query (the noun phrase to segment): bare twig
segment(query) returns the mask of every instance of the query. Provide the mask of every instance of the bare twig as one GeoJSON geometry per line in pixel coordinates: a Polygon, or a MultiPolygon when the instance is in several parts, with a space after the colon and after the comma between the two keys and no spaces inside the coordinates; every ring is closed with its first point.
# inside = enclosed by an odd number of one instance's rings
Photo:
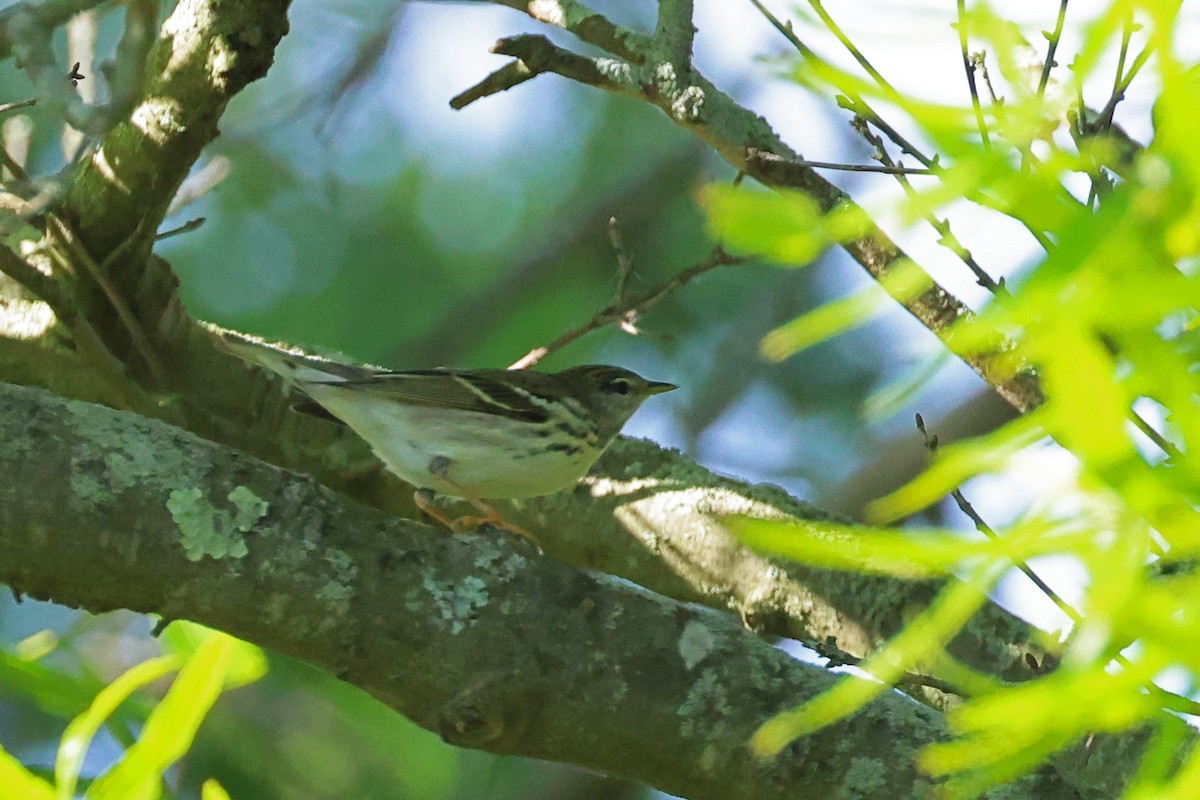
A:
{"type": "Polygon", "coordinates": [[[1129,414],[1130,419],[1136,427],[1171,459],[1177,463],[1182,459],[1183,454],[1177,446],[1160,433],[1136,412],[1131,410],[1129,414]]]}
{"type": "MultiPolygon", "coordinates": [[[[1067,616],[1076,624],[1082,621],[1083,617],[1023,561],[1015,561],[1015,566],[1067,616]]],[[[950,493],[960,510],[972,521],[978,531],[993,540],[998,540],[999,536],[994,531],[982,518],[959,489],[955,489],[950,493]]],[[[939,443],[937,435],[928,433],[922,415],[916,414],[916,426],[924,438],[925,447],[932,454],[936,452],[939,443]]]]}
{"type": "Polygon", "coordinates": [[[495,71],[478,83],[452,98],[449,102],[450,107],[456,110],[460,110],[475,101],[494,94],[510,89],[535,77],[540,73],[532,71],[522,60],[516,60],[495,71]]]}
{"type": "Polygon", "coordinates": [[[976,66],[982,77],[988,92],[998,118],[1002,120],[1003,108],[1003,100],[999,98],[991,81],[986,62],[986,52],[981,52],[972,55],[972,64],[976,66]]]}
{"type": "Polygon", "coordinates": [[[1037,93],[1039,97],[1043,95],[1047,86],[1052,68],[1056,65],[1054,57],[1062,32],[1069,0],[1061,0],[1055,28],[1053,32],[1048,35],[1048,49],[1039,81],[1037,93]]]}
{"type": "MultiPolygon", "coordinates": [[[[1005,293],[1003,281],[995,281],[977,262],[968,248],[963,245],[952,232],[948,219],[938,217],[932,213],[925,215],[925,219],[940,235],[939,243],[954,253],[975,276],[977,284],[995,294],[1005,293]]],[[[859,132],[874,148],[875,157],[886,166],[892,166],[892,161],[881,138],[867,129],[865,121],[858,121],[854,126],[859,132]]],[[[912,196],[915,191],[904,175],[900,174],[897,178],[905,192],[912,196]]]]}
{"type": "MultiPolygon", "coordinates": [[[[49,218],[56,232],[70,253],[73,261],[82,264],[87,273],[101,289],[121,321],[133,344],[156,382],[160,386],[166,385],[166,373],[145,332],[128,304],[108,275],[109,268],[138,238],[140,231],[136,231],[106,257],[103,264],[97,264],[70,226],[56,214],[49,218]]],[[[53,247],[50,251],[61,265],[70,269],[72,264],[53,247]]]]}
{"type": "MultiPolygon", "coordinates": [[[[1083,621],[1083,616],[1054,590],[1031,568],[1022,560],[1014,560],[1014,565],[1077,626],[1083,621]]],[[[1147,683],[1143,687],[1158,699],[1165,708],[1189,715],[1200,716],[1200,703],[1163,689],[1152,683],[1147,683]]],[[[950,493],[961,511],[970,518],[978,531],[990,539],[996,540],[1000,538],[982,518],[958,488],[950,493]]],[[[916,414],[916,425],[924,438],[926,448],[931,454],[935,452],[939,443],[936,434],[932,435],[927,432],[922,415],[916,414]]],[[[1134,666],[1128,658],[1118,652],[1113,656],[1113,660],[1123,668],[1130,669],[1134,666]]]]}
{"type": "Polygon", "coordinates": [[[579,82],[605,88],[613,88],[618,86],[612,74],[606,73],[595,59],[585,57],[556,46],[545,37],[538,35],[519,35],[500,39],[491,47],[491,52],[520,59],[533,75],[550,72],[566,75],[579,82]]]}
{"type": "Polygon", "coordinates": [[[556,0],[552,2],[530,2],[526,0],[489,0],[494,3],[515,9],[541,22],[563,28],[584,41],[633,64],[643,64],[651,43],[650,36],[619,27],[601,14],[575,0],[556,0]]]}
{"type": "MultiPolygon", "coordinates": [[[[969,693],[962,689],[934,676],[916,673],[904,673],[897,682],[897,686],[910,687],[921,686],[934,689],[945,694],[963,697],[970,697],[969,693]]],[[[831,639],[827,642],[803,643],[820,656],[827,659],[826,668],[833,668],[841,666],[860,666],[865,659],[857,657],[845,652],[836,646],[836,642],[831,639]]]]}
{"type": "Polygon", "coordinates": [[[1125,93],[1135,77],[1146,63],[1153,52],[1152,43],[1141,50],[1130,65],[1128,71],[1118,80],[1111,96],[1106,104],[1097,115],[1100,120],[1107,120],[1110,124],[1117,104],[1124,98],[1125,93]]]}
{"type": "MultiPolygon", "coordinates": [[[[927,168],[934,168],[937,160],[924,154],[920,149],[884,120],[862,96],[848,87],[838,87],[845,97],[845,101],[840,104],[856,115],[867,119],[907,153],[915,158],[927,168]]],[[[819,63],[820,59],[815,52],[801,41],[790,24],[784,24],[758,0],[749,0],[775,29],[789,41],[805,59],[811,63],[819,63]]],[[[882,87],[895,91],[890,85],[843,35],[842,40],[852,53],[876,79],[882,87]]],[[[836,34],[841,30],[825,15],[836,34]]]]}
{"type": "Polygon", "coordinates": [[[33,98],[22,101],[10,103],[0,104],[0,113],[5,113],[11,111],[29,107],[36,105],[38,99],[34,98],[33,98]]]}
{"type": "Polygon", "coordinates": [[[982,143],[985,148],[990,148],[990,138],[979,95],[975,77],[976,64],[969,52],[968,30],[966,16],[965,0],[958,0],[957,4],[958,18],[957,25],[960,44],[961,56],[976,119],[981,136],[982,143]]]}
{"type": "Polygon", "coordinates": [[[35,183],[21,165],[4,147],[0,145],[0,162],[16,182],[22,184],[22,194],[23,202],[13,209],[14,217],[6,220],[0,226],[0,235],[7,235],[18,227],[19,223],[25,222],[44,230],[42,215],[59,197],[65,188],[65,184],[50,182],[35,183]]]}
{"type": "MultiPolygon", "coordinates": [[[[1123,94],[1122,85],[1125,74],[1124,70],[1133,31],[1133,11],[1129,9],[1123,24],[1122,37],[1118,55],[1118,61],[1114,75],[1113,88],[1109,99],[1123,94]]],[[[1115,110],[1115,102],[1110,106],[1106,103],[1106,112],[1100,117],[1100,124],[1110,128],[1115,110]]]]}
{"type": "Polygon", "coordinates": [[[508,369],[525,369],[536,364],[548,355],[564,347],[587,333],[614,324],[631,324],[639,316],[672,292],[680,288],[698,276],[717,267],[743,263],[748,259],[730,255],[717,246],[707,259],[676,274],[644,294],[631,299],[622,306],[613,305],[601,310],[586,323],[562,335],[547,345],[535,348],[512,364],[508,369]]]}
{"type": "Polygon", "coordinates": [[[157,32],[157,20],[159,5],[155,0],[124,0],[125,12],[124,29],[113,59],[103,67],[111,95],[107,113],[113,118],[119,118],[125,115],[142,92],[146,63],[157,32]]]}
{"type": "Polygon", "coordinates": [[[863,165],[816,161],[801,159],[786,159],[772,153],[765,152],[754,148],[749,148],[746,157],[748,162],[755,162],[764,170],[777,175],[783,183],[795,183],[801,176],[801,171],[809,168],[830,169],[842,171],[899,175],[935,175],[937,171],[927,168],[910,168],[895,164],[877,165],[863,165]]]}
{"type": "Polygon", "coordinates": [[[197,217],[186,222],[178,227],[156,234],[155,240],[160,241],[178,235],[193,231],[202,226],[206,221],[206,217],[197,217]]]}
{"type": "Polygon", "coordinates": [[[76,14],[102,4],[105,0],[42,0],[42,2],[22,2],[13,4],[0,11],[0,60],[10,57],[14,53],[13,25],[20,26],[22,19],[32,15],[42,27],[51,30],[64,24],[76,14]]]}
{"type": "MultiPolygon", "coordinates": [[[[640,99],[663,111],[674,121],[685,126],[737,168],[758,179],[760,175],[748,167],[745,157],[750,147],[771,152],[788,159],[800,158],[764,120],[733,100],[693,68],[684,81],[674,71],[661,69],[662,64],[625,63],[611,58],[588,58],[563,49],[541,36],[518,36],[498,42],[495,51],[521,59],[533,71],[555,72],[571,80],[640,99]]],[[[1037,376],[1027,371],[1014,372],[1004,354],[1009,347],[1001,345],[988,352],[964,355],[962,359],[1018,411],[1027,412],[1044,402],[1037,376]],[[1005,357],[1005,367],[997,362],[1005,357]]],[[[928,288],[916,296],[896,294],[897,301],[930,330],[944,339],[954,321],[969,313],[968,307],[926,274],[928,288]]],[[[873,228],[841,246],[878,281],[885,281],[901,263],[912,264],[883,231],[873,228]]],[[[489,0],[521,10],[533,17],[567,29],[593,12],[580,2],[529,3],[512,0],[489,0]],[[560,10],[568,8],[579,17],[557,13],[544,20],[540,12],[552,6],[560,10]]],[[[853,204],[851,198],[812,169],[805,174],[786,188],[798,188],[810,192],[824,212],[853,204]]],[[[806,50],[787,26],[769,16],[784,35],[806,50]]],[[[786,187],[763,174],[764,185],[776,188],[786,187]]],[[[895,133],[901,147],[916,148],[895,133]]],[[[628,31],[618,29],[618,36],[629,42],[628,31]]],[[[931,169],[937,166],[933,159],[923,156],[931,169]]],[[[639,47],[639,52],[648,58],[651,51],[639,47]]],[[[750,0],[768,15],[760,2],[750,0]]],[[[590,42],[591,32],[580,36],[590,42]]]]}
{"type": "Polygon", "coordinates": [[[810,4],[828,30],[832,33],[857,62],[876,82],[888,95],[894,98],[900,95],[887,79],[876,69],[825,9],[821,0],[808,0],[810,4]]]}
{"type": "Polygon", "coordinates": [[[6,149],[0,148],[0,157],[3,161],[3,165],[12,175],[17,180],[27,184],[32,184],[32,179],[20,164],[8,153],[6,149]]]}
{"type": "Polygon", "coordinates": [[[40,101],[61,115],[70,126],[86,133],[97,133],[107,128],[109,121],[99,108],[90,106],[80,98],[74,85],[80,76],[73,68],[69,74],[57,56],[51,42],[56,27],[48,24],[33,5],[21,4],[10,18],[5,19],[3,30],[8,34],[11,51],[34,84],[40,101]]]}
{"type": "MultiPolygon", "coordinates": [[[[868,102],[850,88],[842,86],[837,88],[844,94],[839,99],[839,105],[865,120],[898,146],[902,152],[911,155],[926,167],[935,170],[939,165],[937,157],[929,157],[879,115],[868,102]]],[[[784,24],[757,0],[749,0],[764,16],[798,51],[807,61],[819,60],[814,52],[800,41],[789,24],[784,24]]],[[[882,87],[894,93],[890,86],[852,45],[848,44],[852,52],[876,78],[882,87]]],[[[1049,249],[1050,243],[1045,234],[1032,228],[1029,224],[1022,221],[1030,232],[1043,247],[1049,249]]],[[[995,204],[985,196],[975,193],[969,199],[990,207],[995,204]]],[[[827,24],[833,24],[831,19],[827,24]]]]}

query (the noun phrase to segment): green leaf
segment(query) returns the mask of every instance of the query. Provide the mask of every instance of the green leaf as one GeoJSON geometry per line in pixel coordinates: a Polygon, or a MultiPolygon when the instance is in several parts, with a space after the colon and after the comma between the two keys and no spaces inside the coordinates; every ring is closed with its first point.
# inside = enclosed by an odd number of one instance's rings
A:
{"type": "Polygon", "coordinates": [[[1136,453],[1126,425],[1131,403],[1117,379],[1115,361],[1096,337],[1081,329],[1074,322],[1065,320],[1038,335],[1039,346],[1031,353],[1038,360],[1045,390],[1050,399],[1043,422],[1056,439],[1091,466],[1103,469],[1126,460],[1136,453]]]}
{"type": "Polygon", "coordinates": [[[1045,437],[1046,433],[1041,424],[1046,410],[1039,409],[1015,420],[986,436],[944,446],[940,448],[929,468],[914,480],[892,493],[872,503],[868,509],[868,518],[876,522],[892,521],[917,512],[939,501],[974,475],[1000,468],[1014,455],[1045,437]]]}
{"type": "Polygon", "coordinates": [[[892,308],[892,302],[883,291],[873,288],[853,296],[825,304],[777,328],[766,335],[761,342],[760,349],[764,357],[771,361],[778,362],[841,333],[862,325],[878,314],[892,308]]]}
{"type": "Polygon", "coordinates": [[[48,782],[30,772],[15,758],[0,747],[0,800],[57,800],[53,788],[48,782]]]}
{"type": "MultiPolygon", "coordinates": [[[[225,679],[227,688],[235,688],[255,682],[265,675],[268,669],[268,661],[262,649],[245,641],[235,640],[238,644],[232,649],[225,679]]],[[[197,623],[184,620],[175,620],[168,625],[160,637],[166,650],[189,658],[214,636],[227,637],[228,635],[197,623]]]]}
{"type": "Polygon", "coordinates": [[[30,699],[44,711],[55,716],[71,718],[85,710],[96,695],[103,687],[103,683],[87,677],[77,676],[33,660],[29,660],[11,653],[0,651],[0,684],[8,695],[21,695],[30,699]]]}
{"type": "Polygon", "coordinates": [[[785,264],[801,266],[810,263],[833,242],[826,231],[818,205],[810,196],[802,192],[782,190],[777,192],[751,191],[726,185],[709,185],[701,192],[700,199],[708,214],[710,230],[715,238],[721,239],[727,249],[764,255],[785,264]]]}
{"type": "Polygon", "coordinates": [[[761,344],[761,351],[768,360],[780,361],[798,352],[865,323],[878,314],[894,309],[892,298],[903,303],[925,292],[932,284],[930,276],[910,260],[903,260],[894,265],[881,277],[879,282],[856,295],[827,303],[777,328],[765,336],[761,344]]]}
{"type": "Polygon", "coordinates": [[[170,690],[148,718],[139,740],[114,767],[95,781],[88,793],[89,800],[152,800],[158,796],[163,773],[188,750],[201,723],[223,689],[231,679],[243,681],[253,673],[245,668],[255,657],[245,655],[253,647],[224,634],[213,632],[196,650],[183,666],[170,690]],[[239,650],[246,661],[238,666],[239,650]]]}
{"type": "Polygon", "coordinates": [[[835,569],[884,574],[906,579],[941,577],[968,561],[1001,558],[1013,563],[1045,555],[1068,552],[1090,546],[1097,535],[1089,527],[1034,518],[1015,524],[994,537],[970,539],[957,532],[938,530],[903,530],[794,520],[780,521],[732,517],[722,521],[747,547],[781,556],[801,563],[835,569]]]}
{"type": "Polygon", "coordinates": [[[133,692],[163,677],[181,667],[183,660],[176,656],[161,656],[134,666],[101,690],[87,711],[75,718],[66,728],[57,753],[55,763],[55,780],[61,800],[70,800],[75,797],[75,789],[86,752],[100,727],[133,692]]]}
{"type": "Polygon", "coordinates": [[[780,714],[763,724],[750,740],[751,752],[759,758],[772,757],[798,737],[811,733],[853,713],[884,692],[910,670],[919,670],[943,658],[943,645],[954,637],[987,599],[987,593],[1009,567],[1005,559],[994,559],[980,564],[963,581],[953,581],[941,590],[930,606],[909,623],[902,631],[859,665],[861,669],[878,679],[879,683],[849,676],[840,681],[831,689],[796,709],[780,714]]]}
{"type": "Polygon", "coordinates": [[[230,796],[218,782],[214,779],[210,778],[203,783],[201,793],[201,800],[230,800],[230,796]]]}
{"type": "Polygon", "coordinates": [[[929,745],[918,758],[922,768],[934,775],[965,773],[964,784],[977,787],[1011,782],[1086,733],[1124,731],[1161,712],[1158,700],[1141,690],[1164,664],[1144,659],[1116,673],[1108,672],[1104,664],[1090,664],[1081,669],[1068,664],[1050,676],[968,701],[948,714],[949,727],[959,735],[955,740],[929,745]]]}

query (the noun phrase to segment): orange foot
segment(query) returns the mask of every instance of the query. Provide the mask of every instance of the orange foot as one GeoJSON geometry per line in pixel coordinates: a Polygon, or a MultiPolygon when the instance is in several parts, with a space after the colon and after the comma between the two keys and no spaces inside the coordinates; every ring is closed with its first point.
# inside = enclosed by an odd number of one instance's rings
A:
{"type": "Polygon", "coordinates": [[[484,524],[503,529],[528,539],[541,550],[540,544],[532,533],[508,521],[495,509],[481,500],[465,493],[460,495],[481,512],[484,516],[462,516],[453,518],[447,515],[434,504],[433,492],[426,489],[419,489],[414,492],[414,502],[423,513],[441,523],[453,533],[458,534],[473,530],[484,524]]]}

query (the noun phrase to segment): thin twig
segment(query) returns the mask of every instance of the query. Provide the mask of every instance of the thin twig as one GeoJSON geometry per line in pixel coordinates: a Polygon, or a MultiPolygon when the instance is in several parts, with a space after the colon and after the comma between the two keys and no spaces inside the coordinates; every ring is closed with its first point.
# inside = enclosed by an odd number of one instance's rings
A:
{"type": "Polygon", "coordinates": [[[23,184],[30,189],[37,189],[36,193],[26,198],[22,207],[14,211],[14,218],[6,220],[0,227],[0,235],[7,235],[15,229],[18,222],[28,223],[39,229],[45,231],[41,214],[56,201],[66,185],[45,184],[38,186],[5,147],[0,146],[0,163],[12,176],[14,180],[23,184]]]}
{"type": "Polygon", "coordinates": [[[1129,415],[1131,420],[1137,428],[1165,453],[1171,460],[1177,463],[1182,459],[1183,455],[1179,448],[1154,428],[1142,417],[1136,412],[1131,410],[1129,415]]]}
{"type": "Polygon", "coordinates": [[[1043,66],[1039,82],[1037,94],[1039,98],[1043,96],[1048,83],[1051,71],[1055,64],[1054,57],[1062,32],[1069,0],[1061,0],[1060,6],[1054,31],[1048,37],[1049,41],[1047,54],[1043,66]]]}
{"type": "MultiPolygon", "coordinates": [[[[937,158],[930,158],[887,122],[859,95],[847,87],[839,87],[845,97],[839,98],[839,105],[865,120],[880,131],[899,147],[901,151],[914,157],[927,168],[936,170],[939,166],[937,158]]],[[[778,31],[797,49],[807,61],[820,61],[815,53],[800,41],[793,31],[791,25],[785,25],[757,0],[749,0],[768,21],[778,31]]],[[[1045,233],[1035,230],[1027,221],[1019,220],[1042,247],[1048,250],[1052,244],[1045,233]]],[[[969,198],[987,207],[997,207],[986,196],[975,193],[969,198]]],[[[996,208],[1010,217],[1011,212],[996,208]]]]}
{"type": "Polygon", "coordinates": [[[610,306],[602,310],[586,323],[562,335],[547,345],[535,348],[512,364],[508,369],[525,369],[536,364],[548,355],[564,347],[587,333],[615,323],[631,323],[639,316],[672,292],[680,288],[698,276],[717,267],[744,263],[747,258],[729,255],[718,245],[707,259],[676,274],[641,296],[631,299],[623,306],[610,306]]]}
{"type": "Polygon", "coordinates": [[[155,240],[160,241],[178,235],[196,230],[206,222],[206,217],[199,217],[190,220],[175,228],[156,234],[155,240]]]}
{"type": "Polygon", "coordinates": [[[1098,119],[1111,121],[1117,104],[1124,98],[1125,93],[1135,77],[1148,60],[1153,51],[1153,45],[1147,45],[1134,59],[1125,75],[1119,80],[1104,108],[1098,114],[1098,119]]]}
{"type": "Polygon", "coordinates": [[[976,66],[980,73],[986,86],[993,105],[995,107],[998,119],[1003,119],[1003,101],[998,96],[990,79],[990,75],[986,65],[986,52],[980,52],[972,56],[972,63],[976,66]]]}
{"type": "Polygon", "coordinates": [[[573,3],[579,10],[566,13],[559,2],[530,2],[526,0],[490,0],[523,12],[538,21],[568,31],[582,41],[595,46],[631,64],[640,65],[645,63],[648,52],[652,50],[654,43],[651,36],[619,26],[594,10],[578,8],[579,3],[573,3]]]}
{"type": "MultiPolygon", "coordinates": [[[[878,115],[870,105],[857,93],[847,87],[839,87],[845,96],[846,101],[843,106],[856,115],[867,119],[899,146],[902,150],[915,158],[927,168],[936,168],[936,159],[929,157],[878,115]]],[[[799,39],[790,25],[782,22],[758,0],[749,0],[753,4],[774,28],[789,41],[805,59],[811,63],[820,63],[820,57],[799,39]]],[[[888,85],[885,80],[883,85],[888,85]]]]}
{"type": "MultiPolygon", "coordinates": [[[[1121,70],[1127,54],[1129,40],[1132,34],[1132,19],[1127,17],[1123,35],[1118,67],[1112,92],[1104,107],[1091,120],[1086,116],[1081,87],[1079,86],[1078,113],[1071,131],[1078,145],[1082,140],[1100,133],[1111,134],[1116,106],[1123,99],[1128,88],[1153,51],[1152,45],[1147,45],[1134,59],[1127,72],[1122,74],[1121,70]]],[[[1086,204],[1091,207],[1104,192],[1111,188],[1112,182],[1100,165],[1089,174],[1091,184],[1086,204]]],[[[1120,174],[1119,168],[1109,164],[1109,170],[1120,174]]],[[[1122,133],[1123,145],[1130,140],[1122,133]]],[[[1125,156],[1131,161],[1131,156],[1125,156]]]]}
{"type": "Polygon", "coordinates": [[[20,164],[7,152],[7,148],[0,148],[0,157],[3,161],[3,166],[8,169],[16,180],[29,184],[33,183],[32,179],[20,164]]]}
{"type": "MultiPolygon", "coordinates": [[[[1022,560],[1016,559],[1013,564],[1076,625],[1082,624],[1083,616],[1059,595],[1022,560]]],[[[1152,683],[1147,683],[1142,686],[1160,701],[1165,708],[1193,716],[1200,716],[1200,703],[1190,699],[1168,691],[1152,683]]],[[[958,488],[950,493],[961,511],[971,519],[977,530],[995,542],[1000,538],[982,518],[958,488]]],[[[927,432],[922,415],[916,414],[916,425],[924,438],[926,448],[932,455],[938,447],[938,437],[927,432]]],[[[1113,660],[1124,669],[1133,669],[1133,663],[1119,652],[1113,656],[1113,660]]]]}
{"type": "MultiPolygon", "coordinates": [[[[925,219],[940,235],[939,243],[954,253],[975,276],[977,284],[997,295],[1005,292],[1003,281],[996,281],[977,262],[968,248],[962,244],[952,232],[948,219],[938,217],[931,213],[925,215],[925,219]]],[[[892,162],[881,138],[867,130],[863,121],[863,129],[860,133],[875,149],[875,157],[886,166],[890,166],[892,162]]],[[[898,175],[897,179],[905,191],[910,197],[915,195],[915,190],[903,175],[898,175]]]]}
{"type": "Polygon", "coordinates": [[[958,29],[960,44],[961,56],[976,119],[981,136],[983,147],[990,149],[991,143],[979,95],[975,77],[976,66],[969,52],[968,30],[966,16],[965,0],[958,0],[957,4],[958,16],[958,29]]]}
{"type": "Polygon", "coordinates": [[[899,175],[936,175],[938,171],[928,168],[911,168],[893,164],[881,165],[864,165],[817,161],[801,159],[786,159],[772,153],[750,148],[747,152],[747,161],[757,161],[762,165],[775,170],[790,183],[796,182],[790,178],[790,173],[795,172],[798,176],[801,170],[807,168],[830,169],[842,171],[899,175]]]}
{"type": "MultiPolygon", "coordinates": [[[[492,51],[523,60],[531,69],[553,72],[572,81],[643,100],[662,111],[716,149],[734,167],[745,170],[744,153],[753,146],[791,157],[796,156],[769,126],[759,126],[754,115],[693,70],[689,81],[658,69],[662,64],[648,55],[641,63],[653,63],[654,70],[641,70],[612,58],[589,58],[562,49],[543,36],[517,36],[497,42],[492,51]]],[[[996,363],[1012,346],[1005,340],[987,352],[964,355],[964,361],[1015,408],[1023,412],[1040,405],[1044,400],[1036,374],[1026,371],[996,371],[996,363]]],[[[893,291],[893,296],[908,312],[944,340],[948,335],[948,327],[971,310],[928,275],[928,288],[913,297],[893,291]]],[[[904,254],[884,233],[872,225],[862,235],[841,246],[878,281],[893,273],[904,254]]],[[[813,171],[801,187],[809,189],[825,211],[852,203],[848,195],[813,171]]],[[[541,11],[561,6],[557,3],[528,3],[523,0],[495,0],[554,25],[573,30],[571,20],[560,17],[544,18],[541,11]]],[[[578,35],[587,40],[593,34],[581,29],[578,35]]],[[[613,30],[606,20],[600,19],[607,32],[613,30]]],[[[617,28],[626,40],[631,32],[617,28]]],[[[588,16],[586,27],[589,31],[594,19],[588,16]]],[[[771,188],[785,187],[766,181],[771,188]]]]}
{"type": "MultiPolygon", "coordinates": [[[[1076,624],[1082,623],[1083,617],[1022,560],[1015,560],[1014,564],[1027,578],[1067,616],[1076,624]]],[[[978,531],[994,541],[1000,538],[971,505],[960,490],[956,488],[950,494],[962,512],[971,519],[978,531]]],[[[924,439],[925,446],[931,455],[936,452],[939,443],[937,436],[928,434],[922,415],[916,414],[916,424],[924,439]]]]}
{"type": "MultiPolygon", "coordinates": [[[[1113,88],[1110,97],[1116,97],[1121,91],[1121,86],[1124,75],[1124,70],[1133,31],[1133,19],[1132,8],[1127,13],[1123,25],[1121,42],[1118,55],[1118,61],[1114,75],[1113,88]]],[[[1101,118],[1099,123],[1107,128],[1111,126],[1113,114],[1115,110],[1115,103],[1106,116],[1101,118]]]]}
{"type": "Polygon", "coordinates": [[[6,113],[11,111],[29,107],[36,105],[37,101],[36,97],[22,101],[14,102],[10,103],[0,104],[0,113],[6,113]]]}
{"type": "Polygon", "coordinates": [[[856,61],[876,82],[886,93],[893,97],[900,97],[899,93],[872,64],[837,24],[826,10],[820,0],[809,0],[810,5],[818,15],[827,28],[851,55],[856,61]]]}
{"type": "MultiPolygon", "coordinates": [[[[860,666],[865,659],[851,655],[837,647],[835,637],[830,637],[826,642],[803,642],[807,646],[820,656],[827,660],[826,668],[834,668],[842,666],[860,666]]],[[[900,686],[922,686],[934,689],[940,692],[965,698],[970,697],[968,692],[942,679],[929,675],[914,673],[904,673],[896,683],[900,686]]]]}
{"type": "MultiPolygon", "coordinates": [[[[135,348],[150,371],[153,378],[159,386],[167,385],[165,371],[141,325],[128,304],[108,275],[108,269],[134,242],[139,235],[140,227],[106,257],[103,264],[97,264],[67,223],[56,215],[50,215],[50,220],[75,261],[80,263],[106,296],[130,337],[135,348]]],[[[70,262],[53,247],[50,251],[62,266],[70,268],[70,262]]]]}
{"type": "Polygon", "coordinates": [[[521,84],[537,76],[540,72],[532,71],[522,60],[515,60],[488,75],[478,83],[455,96],[449,102],[450,107],[459,111],[475,101],[512,88],[521,84]]]}
{"type": "Polygon", "coordinates": [[[628,256],[623,244],[618,218],[614,216],[609,219],[607,227],[608,235],[618,262],[618,279],[613,303],[613,307],[622,307],[625,303],[628,281],[632,272],[632,263],[628,256]]]}

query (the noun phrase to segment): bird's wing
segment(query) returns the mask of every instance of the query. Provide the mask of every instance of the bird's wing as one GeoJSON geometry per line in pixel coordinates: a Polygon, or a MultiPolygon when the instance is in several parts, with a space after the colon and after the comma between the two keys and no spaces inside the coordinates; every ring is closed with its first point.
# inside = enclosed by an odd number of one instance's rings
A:
{"type": "Polygon", "coordinates": [[[542,373],[526,372],[522,374],[519,386],[515,386],[506,370],[457,371],[453,370],[418,370],[394,372],[379,372],[358,380],[350,379],[336,385],[385,395],[410,404],[432,407],[461,409],[496,415],[533,423],[544,423],[548,418],[546,393],[553,388],[554,376],[542,373]]]}

